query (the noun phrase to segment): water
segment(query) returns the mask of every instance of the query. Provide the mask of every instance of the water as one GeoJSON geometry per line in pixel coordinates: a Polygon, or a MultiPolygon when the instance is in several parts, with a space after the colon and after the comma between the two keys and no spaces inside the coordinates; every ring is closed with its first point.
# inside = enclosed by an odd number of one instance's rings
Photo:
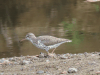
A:
{"type": "Polygon", "coordinates": [[[5,2],[1,1],[2,5],[1,6],[0,11],[2,11],[0,17],[0,58],[4,57],[8,57],[24,55],[36,55],[40,53],[41,52],[46,52],[46,51],[36,48],[32,43],[28,41],[24,41],[21,43],[19,43],[19,40],[23,39],[29,31],[30,32],[34,33],[37,36],[45,35],[49,35],[61,38],[71,39],[74,42],[70,43],[67,43],[63,44],[56,49],[55,52],[56,54],[69,53],[80,53],[87,52],[100,51],[99,48],[100,40],[100,2],[88,3],[90,2],[85,2],[82,0],[72,0],[74,1],[61,0],[53,1],[49,0],[45,1],[31,0],[19,1],[15,0],[14,2],[12,1],[7,1],[5,2]]]}

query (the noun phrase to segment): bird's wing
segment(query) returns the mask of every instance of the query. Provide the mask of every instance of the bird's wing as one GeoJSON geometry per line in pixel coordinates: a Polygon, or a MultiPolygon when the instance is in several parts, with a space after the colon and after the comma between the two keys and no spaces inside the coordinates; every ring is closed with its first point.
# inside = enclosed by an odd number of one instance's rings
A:
{"type": "Polygon", "coordinates": [[[68,41],[68,39],[59,38],[51,36],[45,35],[47,36],[41,36],[37,37],[37,39],[41,40],[42,43],[46,45],[51,45],[56,44],[61,42],[68,41]]]}

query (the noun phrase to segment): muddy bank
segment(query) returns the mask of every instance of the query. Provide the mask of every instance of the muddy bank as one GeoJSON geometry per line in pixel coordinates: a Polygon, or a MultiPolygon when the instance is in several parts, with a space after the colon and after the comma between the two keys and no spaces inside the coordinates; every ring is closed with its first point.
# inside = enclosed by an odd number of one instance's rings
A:
{"type": "Polygon", "coordinates": [[[72,54],[68,54],[70,53],[64,54],[56,54],[58,55],[54,54],[53,56],[49,56],[43,53],[38,56],[39,55],[35,56],[24,56],[18,57],[4,58],[0,59],[0,75],[99,75],[100,73],[100,52],[94,52],[90,53],[84,52],[86,53],[72,54]]]}

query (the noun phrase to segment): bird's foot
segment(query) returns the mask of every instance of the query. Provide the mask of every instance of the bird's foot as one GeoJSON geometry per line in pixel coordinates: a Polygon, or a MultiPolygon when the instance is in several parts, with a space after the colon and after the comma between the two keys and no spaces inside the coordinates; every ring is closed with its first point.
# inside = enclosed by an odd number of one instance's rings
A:
{"type": "Polygon", "coordinates": [[[51,57],[56,58],[56,54],[54,53],[48,53],[48,56],[51,57]]]}

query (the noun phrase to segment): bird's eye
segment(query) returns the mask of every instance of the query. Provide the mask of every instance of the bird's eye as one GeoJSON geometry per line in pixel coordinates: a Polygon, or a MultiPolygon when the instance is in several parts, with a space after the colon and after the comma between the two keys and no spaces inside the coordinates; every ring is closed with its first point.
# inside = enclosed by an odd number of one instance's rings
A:
{"type": "Polygon", "coordinates": [[[25,37],[30,37],[28,35],[25,37]]]}

